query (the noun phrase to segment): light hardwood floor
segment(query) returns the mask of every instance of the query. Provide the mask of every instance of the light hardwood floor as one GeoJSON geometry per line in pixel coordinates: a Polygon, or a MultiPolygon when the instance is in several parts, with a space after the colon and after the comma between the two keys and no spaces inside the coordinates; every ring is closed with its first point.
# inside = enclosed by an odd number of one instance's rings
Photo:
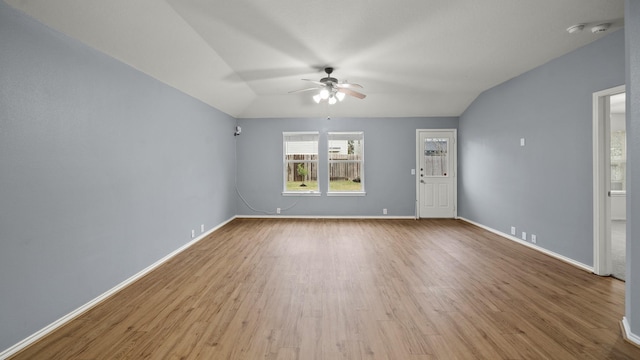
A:
{"type": "Polygon", "coordinates": [[[451,220],[298,220],[236,219],[135,283],[16,356],[15,359],[461,359],[640,359],[640,349],[623,341],[619,327],[624,308],[624,283],[615,279],[598,277],[461,221],[451,220]]]}

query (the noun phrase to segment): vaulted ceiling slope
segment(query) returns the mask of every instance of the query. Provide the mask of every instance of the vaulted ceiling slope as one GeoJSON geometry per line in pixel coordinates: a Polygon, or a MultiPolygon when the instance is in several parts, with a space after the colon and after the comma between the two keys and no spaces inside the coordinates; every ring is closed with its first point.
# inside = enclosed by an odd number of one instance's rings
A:
{"type": "Polygon", "coordinates": [[[110,0],[4,0],[9,4],[52,27],[220,110],[238,118],[291,117],[345,116],[356,117],[457,116],[483,91],[606,35],[591,33],[590,26],[604,22],[614,23],[611,32],[622,26],[624,0],[270,0],[110,0]],[[350,97],[334,106],[313,103],[309,91],[290,95],[289,91],[309,87],[301,78],[318,79],[323,76],[321,69],[327,65],[335,67],[334,78],[364,85],[365,100],[350,97]],[[569,35],[564,29],[576,23],[588,23],[584,32],[569,35]]]}

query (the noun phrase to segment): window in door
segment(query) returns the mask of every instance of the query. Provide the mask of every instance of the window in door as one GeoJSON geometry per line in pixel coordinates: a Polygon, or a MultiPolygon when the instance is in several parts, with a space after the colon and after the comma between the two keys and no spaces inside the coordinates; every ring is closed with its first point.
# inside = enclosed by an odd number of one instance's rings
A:
{"type": "Polygon", "coordinates": [[[449,172],[448,166],[449,156],[449,138],[426,138],[424,145],[424,176],[441,177],[446,177],[449,172]]]}

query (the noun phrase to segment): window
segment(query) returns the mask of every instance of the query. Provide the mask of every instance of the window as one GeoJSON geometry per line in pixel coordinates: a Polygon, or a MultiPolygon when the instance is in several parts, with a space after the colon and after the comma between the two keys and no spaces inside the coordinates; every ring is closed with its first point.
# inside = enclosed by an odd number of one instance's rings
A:
{"type": "Polygon", "coordinates": [[[329,184],[328,191],[330,195],[364,195],[365,191],[364,184],[364,132],[328,132],[328,154],[329,184]]]}
{"type": "Polygon", "coordinates": [[[425,176],[436,177],[446,177],[448,172],[447,163],[448,165],[449,147],[449,138],[426,138],[424,145],[424,162],[425,160],[423,172],[425,176]]]}
{"type": "Polygon", "coordinates": [[[318,180],[317,176],[318,168],[318,142],[319,136],[318,132],[283,132],[284,171],[283,193],[294,194],[319,194],[318,180]]]}
{"type": "Polygon", "coordinates": [[[611,191],[626,191],[626,132],[623,130],[611,131],[611,150],[610,154],[611,158],[611,191]]]}

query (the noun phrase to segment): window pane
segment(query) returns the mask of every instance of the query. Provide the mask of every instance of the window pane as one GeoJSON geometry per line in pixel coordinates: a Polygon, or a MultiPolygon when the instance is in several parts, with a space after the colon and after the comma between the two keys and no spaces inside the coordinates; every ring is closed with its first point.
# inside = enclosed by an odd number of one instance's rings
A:
{"type": "Polygon", "coordinates": [[[286,191],[318,191],[317,170],[317,163],[301,161],[293,161],[287,163],[287,168],[286,191]]]}
{"type": "Polygon", "coordinates": [[[362,184],[361,171],[361,162],[333,162],[329,164],[329,191],[336,191],[357,192],[364,191],[362,184]]]}
{"type": "Polygon", "coordinates": [[[287,157],[292,156],[310,156],[313,160],[317,160],[318,156],[317,153],[318,145],[318,141],[316,140],[314,141],[286,141],[285,146],[285,154],[287,157]]]}
{"type": "Polygon", "coordinates": [[[340,133],[328,133],[328,150],[329,192],[364,192],[364,181],[363,177],[364,157],[364,132],[342,132],[340,133]]]}
{"type": "Polygon", "coordinates": [[[615,131],[611,133],[611,190],[626,191],[626,131],[615,131]]]}
{"type": "Polygon", "coordinates": [[[289,192],[319,192],[317,175],[318,169],[318,133],[283,133],[284,145],[284,191],[289,192]]]}
{"type": "Polygon", "coordinates": [[[426,138],[424,144],[424,159],[425,163],[423,164],[425,176],[448,176],[448,138],[426,138]]]}
{"type": "Polygon", "coordinates": [[[360,160],[363,152],[363,140],[352,140],[329,140],[328,147],[329,156],[329,160],[360,160]]]}

